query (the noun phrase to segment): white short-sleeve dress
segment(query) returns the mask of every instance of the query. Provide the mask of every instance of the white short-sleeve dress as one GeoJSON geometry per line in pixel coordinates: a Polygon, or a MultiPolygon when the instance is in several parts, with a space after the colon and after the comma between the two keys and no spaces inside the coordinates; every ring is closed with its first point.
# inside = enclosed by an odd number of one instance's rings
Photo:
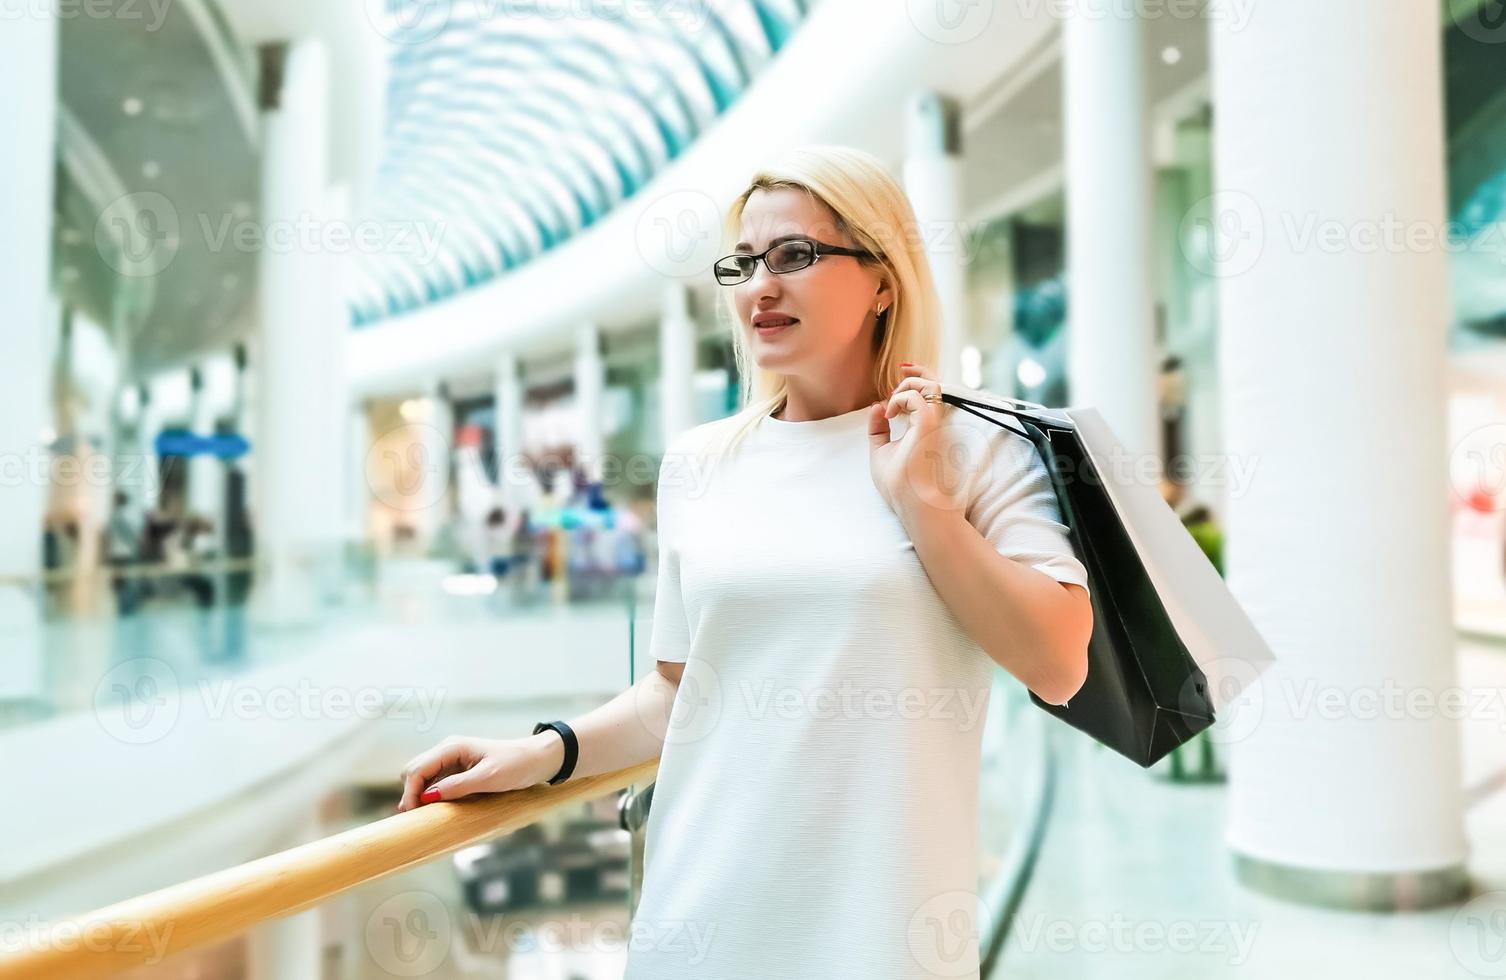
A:
{"type": "MultiPolygon", "coordinates": [[[[977,977],[977,802],[981,739],[994,663],[962,629],[929,580],[901,524],[872,483],[868,459],[867,408],[816,421],[761,420],[734,453],[713,462],[696,458],[722,420],[691,429],[672,444],[660,471],[658,580],[650,643],[653,658],[686,663],[661,759],[646,835],[644,885],[628,938],[626,980],[757,980],[844,977],[884,980],[977,977]]],[[[944,407],[944,422],[965,454],[967,518],[1001,553],[1063,582],[1087,586],[1086,571],[1073,552],[1044,465],[1027,441],[958,409],[944,407]]]]}

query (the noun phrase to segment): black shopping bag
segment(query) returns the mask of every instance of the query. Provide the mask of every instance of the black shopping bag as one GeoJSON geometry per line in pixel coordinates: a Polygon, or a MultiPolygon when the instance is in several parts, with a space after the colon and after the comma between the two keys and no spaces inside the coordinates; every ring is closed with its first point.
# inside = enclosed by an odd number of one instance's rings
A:
{"type": "Polygon", "coordinates": [[[1073,547],[1087,570],[1095,623],[1088,650],[1089,668],[1083,688],[1064,705],[1052,705],[1031,694],[1036,705],[1146,768],[1214,723],[1216,710],[1228,703],[1273,660],[1272,654],[1211,564],[1156,489],[1119,478],[1109,462],[1124,451],[1094,408],[1051,409],[966,388],[943,385],[943,401],[958,410],[970,412],[1029,440],[1046,464],[1073,547]]]}

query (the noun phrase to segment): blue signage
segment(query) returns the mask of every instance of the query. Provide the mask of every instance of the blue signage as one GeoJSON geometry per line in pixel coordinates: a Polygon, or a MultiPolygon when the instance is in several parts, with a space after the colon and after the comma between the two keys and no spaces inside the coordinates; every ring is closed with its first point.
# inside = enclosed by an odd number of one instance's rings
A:
{"type": "Polygon", "coordinates": [[[203,455],[211,455],[223,459],[234,459],[245,455],[250,449],[248,439],[238,434],[221,434],[201,436],[186,430],[164,430],[154,440],[155,453],[159,456],[170,456],[185,457],[203,455]]]}

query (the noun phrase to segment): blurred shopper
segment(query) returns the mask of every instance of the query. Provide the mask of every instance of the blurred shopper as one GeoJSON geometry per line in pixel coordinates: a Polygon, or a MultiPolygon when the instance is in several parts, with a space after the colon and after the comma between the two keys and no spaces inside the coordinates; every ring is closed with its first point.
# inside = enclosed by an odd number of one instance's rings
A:
{"type": "Polygon", "coordinates": [[[122,616],[133,615],[143,599],[140,580],[134,575],[134,566],[138,563],[143,529],[142,520],[133,508],[129,495],[123,491],[118,490],[114,493],[112,510],[105,529],[105,550],[108,563],[112,570],[112,584],[118,612],[122,616]]]}
{"type": "Polygon", "coordinates": [[[613,771],[661,756],[624,980],[834,976],[914,980],[938,976],[913,952],[915,922],[939,922],[961,945],[948,951],[946,975],[977,977],[977,801],[983,714],[997,663],[1047,702],[1061,705],[1082,686],[1092,625],[1085,569],[1074,553],[1044,464],[1028,442],[940,401],[940,385],[926,368],[938,359],[938,303],[913,211],[894,178],[867,153],[836,147],[801,149],[755,177],[727,218],[732,254],[717,262],[746,401],[738,414],[682,433],[666,454],[659,481],[659,567],[650,649],[658,668],[615,699],[572,721],[542,722],[530,737],[449,739],[408,763],[400,808],[613,771]],[[712,942],[686,942],[686,917],[715,930],[712,942]],[[936,698],[932,704],[895,711],[898,691],[936,698]],[[694,677],[686,698],[675,697],[686,670],[694,677]],[[944,482],[934,459],[961,469],[944,482]]]}
{"type": "Polygon", "coordinates": [[[515,558],[514,551],[516,539],[516,518],[504,508],[499,506],[491,509],[486,516],[484,542],[486,561],[485,572],[499,578],[505,578],[510,572],[515,558]]]}

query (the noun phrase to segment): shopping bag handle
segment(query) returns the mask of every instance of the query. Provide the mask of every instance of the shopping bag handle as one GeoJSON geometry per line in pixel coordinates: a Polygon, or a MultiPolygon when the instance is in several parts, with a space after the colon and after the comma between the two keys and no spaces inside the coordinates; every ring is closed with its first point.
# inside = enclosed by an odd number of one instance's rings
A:
{"type": "MultiPolygon", "coordinates": [[[[1062,428],[1060,421],[1043,418],[1038,412],[1003,407],[943,391],[942,401],[985,420],[997,426],[1022,437],[1029,439],[1029,434],[1011,426],[1001,424],[1000,420],[983,414],[971,406],[1010,415],[1039,427],[1048,428],[1062,428]]],[[[1047,410],[1045,406],[1010,398],[1001,398],[1001,400],[1043,411],[1047,410]]]]}

